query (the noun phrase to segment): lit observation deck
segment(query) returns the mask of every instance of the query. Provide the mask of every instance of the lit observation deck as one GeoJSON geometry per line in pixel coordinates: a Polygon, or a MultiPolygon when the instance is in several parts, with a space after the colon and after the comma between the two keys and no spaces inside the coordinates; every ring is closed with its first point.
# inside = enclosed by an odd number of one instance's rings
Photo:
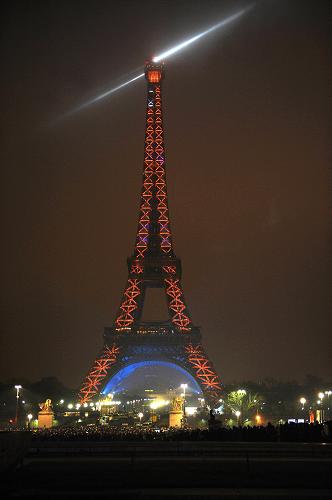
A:
{"type": "Polygon", "coordinates": [[[145,76],[149,83],[159,83],[164,77],[164,64],[162,63],[155,63],[150,61],[145,64],[145,76]]]}

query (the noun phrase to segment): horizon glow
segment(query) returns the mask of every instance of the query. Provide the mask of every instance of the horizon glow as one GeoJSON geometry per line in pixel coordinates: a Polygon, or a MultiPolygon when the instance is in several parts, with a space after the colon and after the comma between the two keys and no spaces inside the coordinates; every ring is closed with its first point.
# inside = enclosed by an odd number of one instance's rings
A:
{"type": "MultiPolygon", "coordinates": [[[[253,8],[254,4],[252,4],[247,7],[219,22],[206,30],[171,48],[152,58],[152,62],[157,62],[164,60],[169,57],[185,48],[203,37],[230,23],[234,21],[253,8]]],[[[69,112],[66,116],[73,114],[107,97],[141,78],[145,76],[145,73],[140,73],[129,80],[105,92],[86,102],[69,112]]]]}

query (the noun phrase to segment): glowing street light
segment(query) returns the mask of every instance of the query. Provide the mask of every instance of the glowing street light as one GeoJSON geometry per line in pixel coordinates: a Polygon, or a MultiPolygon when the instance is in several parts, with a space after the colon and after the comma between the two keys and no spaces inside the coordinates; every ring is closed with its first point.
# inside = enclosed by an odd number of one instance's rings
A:
{"type": "Polygon", "coordinates": [[[140,423],[141,425],[141,421],[144,415],[141,411],[139,414],[138,412],[138,416],[140,420],[140,423]]]}
{"type": "MultiPolygon", "coordinates": [[[[330,396],[332,393],[332,391],[331,390],[327,390],[326,392],[325,390],[325,394],[327,397],[327,410],[329,416],[330,414],[330,396]]],[[[329,417],[328,419],[330,419],[329,417]]]]}
{"type": "Polygon", "coordinates": [[[183,389],[183,424],[185,424],[186,414],[185,405],[186,401],[185,397],[186,395],[186,389],[188,386],[188,384],[184,383],[183,383],[179,386],[183,389]]]}
{"type": "Polygon", "coordinates": [[[15,385],[16,393],[16,408],[15,423],[17,426],[18,418],[18,413],[19,401],[20,389],[22,389],[22,386],[20,385],[15,385]]]}
{"type": "Polygon", "coordinates": [[[236,412],[235,410],[235,414],[237,418],[237,425],[239,425],[239,418],[241,414],[241,411],[237,410],[236,412]]]}
{"type": "Polygon", "coordinates": [[[304,410],[304,406],[306,403],[306,399],[303,397],[301,397],[300,400],[300,402],[302,406],[302,410],[304,410]]]}
{"type": "Polygon", "coordinates": [[[184,383],[179,386],[183,389],[183,400],[184,416],[185,414],[185,403],[186,389],[188,386],[188,384],[184,383]]]}
{"type": "MultiPolygon", "coordinates": [[[[325,419],[324,412],[325,414],[325,408],[324,399],[325,395],[324,392],[319,392],[318,395],[319,399],[320,398],[321,408],[321,421],[322,423],[325,419]]],[[[329,398],[328,396],[327,403],[328,404],[329,402],[329,398]]],[[[317,402],[318,404],[318,401],[317,402]]]]}
{"type": "Polygon", "coordinates": [[[31,421],[33,417],[33,416],[30,412],[27,416],[28,422],[28,429],[30,430],[31,421]]]}

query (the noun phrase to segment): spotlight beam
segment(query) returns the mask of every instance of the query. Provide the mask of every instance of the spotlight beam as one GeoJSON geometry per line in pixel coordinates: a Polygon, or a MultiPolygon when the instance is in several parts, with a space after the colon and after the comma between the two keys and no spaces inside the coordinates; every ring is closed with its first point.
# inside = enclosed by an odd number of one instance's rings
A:
{"type": "MultiPolygon", "coordinates": [[[[228,17],[204,31],[186,40],[154,57],[152,62],[157,62],[164,60],[187,47],[203,37],[223,27],[239,18],[253,8],[254,4],[251,5],[228,17]]],[[[87,107],[98,102],[103,99],[111,95],[132,83],[145,76],[141,73],[127,81],[95,97],[79,106],[68,113],[67,116],[82,110],[87,107]]]]}
{"type": "Polygon", "coordinates": [[[251,9],[254,5],[251,5],[246,8],[223,20],[199,34],[169,49],[153,58],[153,62],[158,62],[167,58],[179,51],[185,48],[191,44],[195,42],[201,38],[226,25],[232,22],[240,17],[251,9]]]}

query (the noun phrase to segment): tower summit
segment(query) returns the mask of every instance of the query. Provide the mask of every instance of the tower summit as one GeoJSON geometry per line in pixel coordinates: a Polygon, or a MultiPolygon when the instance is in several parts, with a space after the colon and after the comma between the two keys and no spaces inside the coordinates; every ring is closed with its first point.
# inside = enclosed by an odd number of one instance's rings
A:
{"type": "Polygon", "coordinates": [[[170,224],[167,193],[162,98],[161,87],[164,76],[164,64],[147,62],[145,68],[145,75],[147,82],[147,96],[142,189],[141,193],[137,232],[133,254],[127,259],[128,269],[128,277],[123,296],[112,326],[104,329],[104,346],[85,379],[79,393],[80,402],[85,403],[101,392],[107,381],[117,374],[122,368],[143,361],[165,361],[179,366],[192,375],[201,388],[206,400],[211,406],[215,406],[221,395],[221,385],[218,377],[202,346],[200,330],[193,323],[184,296],[181,283],[181,262],[174,253],[170,224]],[[142,321],[142,313],[147,288],[160,288],[164,290],[167,300],[169,317],[168,321],[142,321]]]}

